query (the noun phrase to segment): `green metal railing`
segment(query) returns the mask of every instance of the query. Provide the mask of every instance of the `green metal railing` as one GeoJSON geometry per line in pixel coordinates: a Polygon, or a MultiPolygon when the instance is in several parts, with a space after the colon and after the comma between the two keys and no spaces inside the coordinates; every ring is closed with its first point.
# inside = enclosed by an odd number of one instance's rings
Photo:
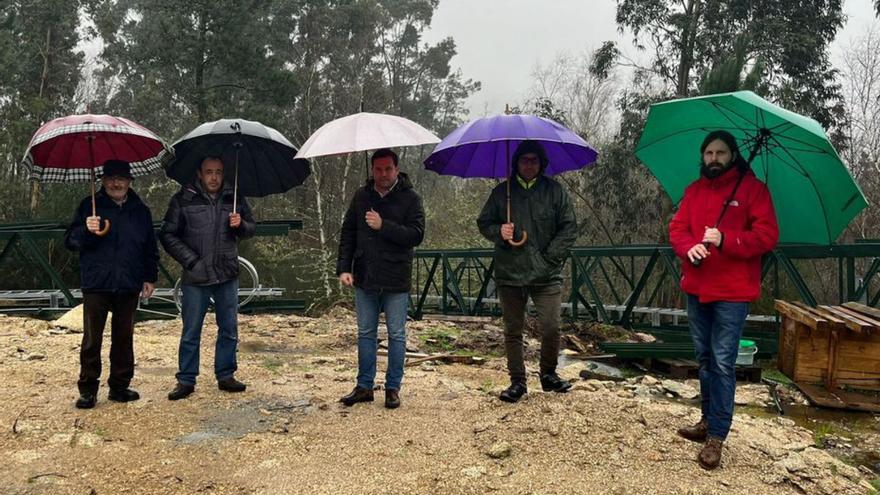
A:
{"type": "MultiPolygon", "coordinates": [[[[658,315],[682,315],[684,306],[678,283],[680,279],[680,263],[669,246],[657,245],[577,247],[570,251],[564,287],[569,296],[563,308],[571,318],[594,317],[601,322],[631,327],[636,313],[643,319],[654,313],[658,315]]],[[[825,246],[803,245],[782,245],[763,258],[762,278],[767,298],[796,298],[813,307],[819,302],[836,303],[858,300],[875,307],[880,301],[880,289],[874,289],[880,270],[880,241],[862,241],[854,244],[825,246]],[[836,261],[836,275],[818,273],[806,278],[797,262],[836,261]],[[829,279],[836,277],[837,286],[836,301],[819,301],[810,283],[828,285],[829,279]]],[[[464,250],[419,250],[415,254],[413,303],[411,313],[417,319],[430,310],[448,314],[475,315],[498,314],[493,279],[494,263],[491,249],[469,249],[464,250]]]]}
{"type": "MultiPolygon", "coordinates": [[[[71,288],[64,280],[60,272],[45,254],[47,250],[40,247],[38,243],[48,241],[62,242],[66,225],[56,222],[32,222],[0,225],[0,242],[5,242],[0,253],[0,268],[5,263],[11,261],[30,268],[47,278],[49,287],[61,292],[68,307],[76,305],[76,299],[71,288]]],[[[291,231],[302,229],[302,220],[275,220],[258,222],[255,236],[287,236],[291,231]]],[[[175,285],[175,278],[160,261],[159,266],[160,275],[171,288],[175,285]]],[[[286,305],[303,306],[301,301],[285,301],[286,305]]],[[[158,222],[153,224],[156,232],[162,224],[158,222]]],[[[15,309],[10,306],[4,306],[4,309],[15,309]]]]}

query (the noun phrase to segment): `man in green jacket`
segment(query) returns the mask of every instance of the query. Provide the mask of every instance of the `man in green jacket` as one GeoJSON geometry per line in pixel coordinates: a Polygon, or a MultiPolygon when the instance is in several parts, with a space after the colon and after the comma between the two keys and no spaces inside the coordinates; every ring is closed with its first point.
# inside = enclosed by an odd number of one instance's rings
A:
{"type": "Polygon", "coordinates": [[[516,402],[527,392],[526,373],[523,357],[523,331],[527,301],[530,296],[537,312],[539,329],[542,336],[540,362],[540,379],[543,391],[564,393],[571,387],[570,383],[561,379],[556,373],[560,341],[559,334],[563,265],[577,237],[576,219],[570,197],[558,182],[542,174],[549,163],[543,145],[535,141],[523,141],[513,155],[510,186],[505,182],[494,188],[476,221],[482,235],[494,243],[495,270],[494,274],[505,326],[505,343],[511,386],[501,393],[500,399],[506,402],[516,402]],[[527,232],[526,242],[517,248],[511,244],[515,237],[515,229],[527,232]],[[511,219],[507,219],[508,190],[510,195],[511,219]]]}

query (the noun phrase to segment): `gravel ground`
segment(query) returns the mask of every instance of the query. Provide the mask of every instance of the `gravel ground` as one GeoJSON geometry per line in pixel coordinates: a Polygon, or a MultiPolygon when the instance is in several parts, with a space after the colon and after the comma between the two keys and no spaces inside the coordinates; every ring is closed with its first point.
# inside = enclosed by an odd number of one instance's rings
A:
{"type": "MultiPolygon", "coordinates": [[[[870,490],[865,474],[815,447],[813,434],[787,420],[737,414],[720,470],[705,472],[695,463],[699,446],[675,436],[676,427],[698,420],[698,409],[645,391],[658,383],[578,381],[572,393],[562,395],[542,393],[536,378],[530,378],[530,393],[517,405],[504,404],[495,397],[507,382],[503,361],[495,356],[482,366],[427,363],[407,368],[400,410],[385,410],[378,390],[376,402],[344,408],[335,401],[351,389],[356,372],[355,325],[352,315],[341,309],[321,318],[278,315],[242,316],[238,377],[250,385],[243,395],[220,392],[212,375],[214,324],[210,317],[203,338],[201,378],[193,397],[170,403],[165,396],[173,386],[180,321],[151,321],[137,324],[135,342],[137,365],[133,386],[143,398],[130,404],[109,403],[103,386],[95,410],[75,410],[80,335],[39,320],[0,316],[0,439],[0,485],[6,494],[218,493],[457,493],[568,494],[572,493],[649,494],[865,494],[870,490]]],[[[430,323],[418,322],[411,333],[430,331],[430,323]]]]}

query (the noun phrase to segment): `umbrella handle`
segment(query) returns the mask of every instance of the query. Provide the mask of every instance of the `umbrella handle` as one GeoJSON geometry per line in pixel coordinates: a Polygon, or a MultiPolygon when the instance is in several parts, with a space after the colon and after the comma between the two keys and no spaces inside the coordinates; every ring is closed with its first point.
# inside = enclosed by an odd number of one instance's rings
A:
{"type": "MultiPolygon", "coordinates": [[[[92,213],[93,217],[97,215],[96,210],[95,185],[96,179],[94,170],[94,166],[90,168],[91,182],[91,193],[92,213]]],[[[104,227],[100,230],[94,233],[97,237],[103,237],[110,231],[110,221],[105,219],[104,222],[104,227]]],[[[89,144],[89,150],[91,161],[94,162],[92,143],[94,136],[90,135],[87,137],[89,144]]]]}
{"type": "Polygon", "coordinates": [[[110,228],[110,221],[106,219],[104,221],[104,225],[102,229],[94,233],[95,236],[102,237],[104,236],[109,232],[110,228]]]}
{"type": "Polygon", "coordinates": [[[517,241],[513,239],[511,239],[507,241],[511,246],[516,247],[522,246],[527,240],[528,236],[527,237],[527,233],[524,229],[522,232],[522,236],[521,240],[517,241]]]}

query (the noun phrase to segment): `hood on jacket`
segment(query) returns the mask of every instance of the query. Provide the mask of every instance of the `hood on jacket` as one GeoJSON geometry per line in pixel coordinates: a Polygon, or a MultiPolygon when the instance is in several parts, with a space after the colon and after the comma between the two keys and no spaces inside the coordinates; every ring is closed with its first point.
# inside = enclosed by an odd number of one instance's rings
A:
{"type": "Polygon", "coordinates": [[[546,151],[540,142],[533,140],[525,140],[520,143],[513,155],[510,165],[511,172],[509,176],[514,177],[517,173],[517,165],[519,158],[523,155],[531,153],[535,153],[538,157],[540,161],[540,168],[538,176],[542,176],[549,163],[546,151]]]}

